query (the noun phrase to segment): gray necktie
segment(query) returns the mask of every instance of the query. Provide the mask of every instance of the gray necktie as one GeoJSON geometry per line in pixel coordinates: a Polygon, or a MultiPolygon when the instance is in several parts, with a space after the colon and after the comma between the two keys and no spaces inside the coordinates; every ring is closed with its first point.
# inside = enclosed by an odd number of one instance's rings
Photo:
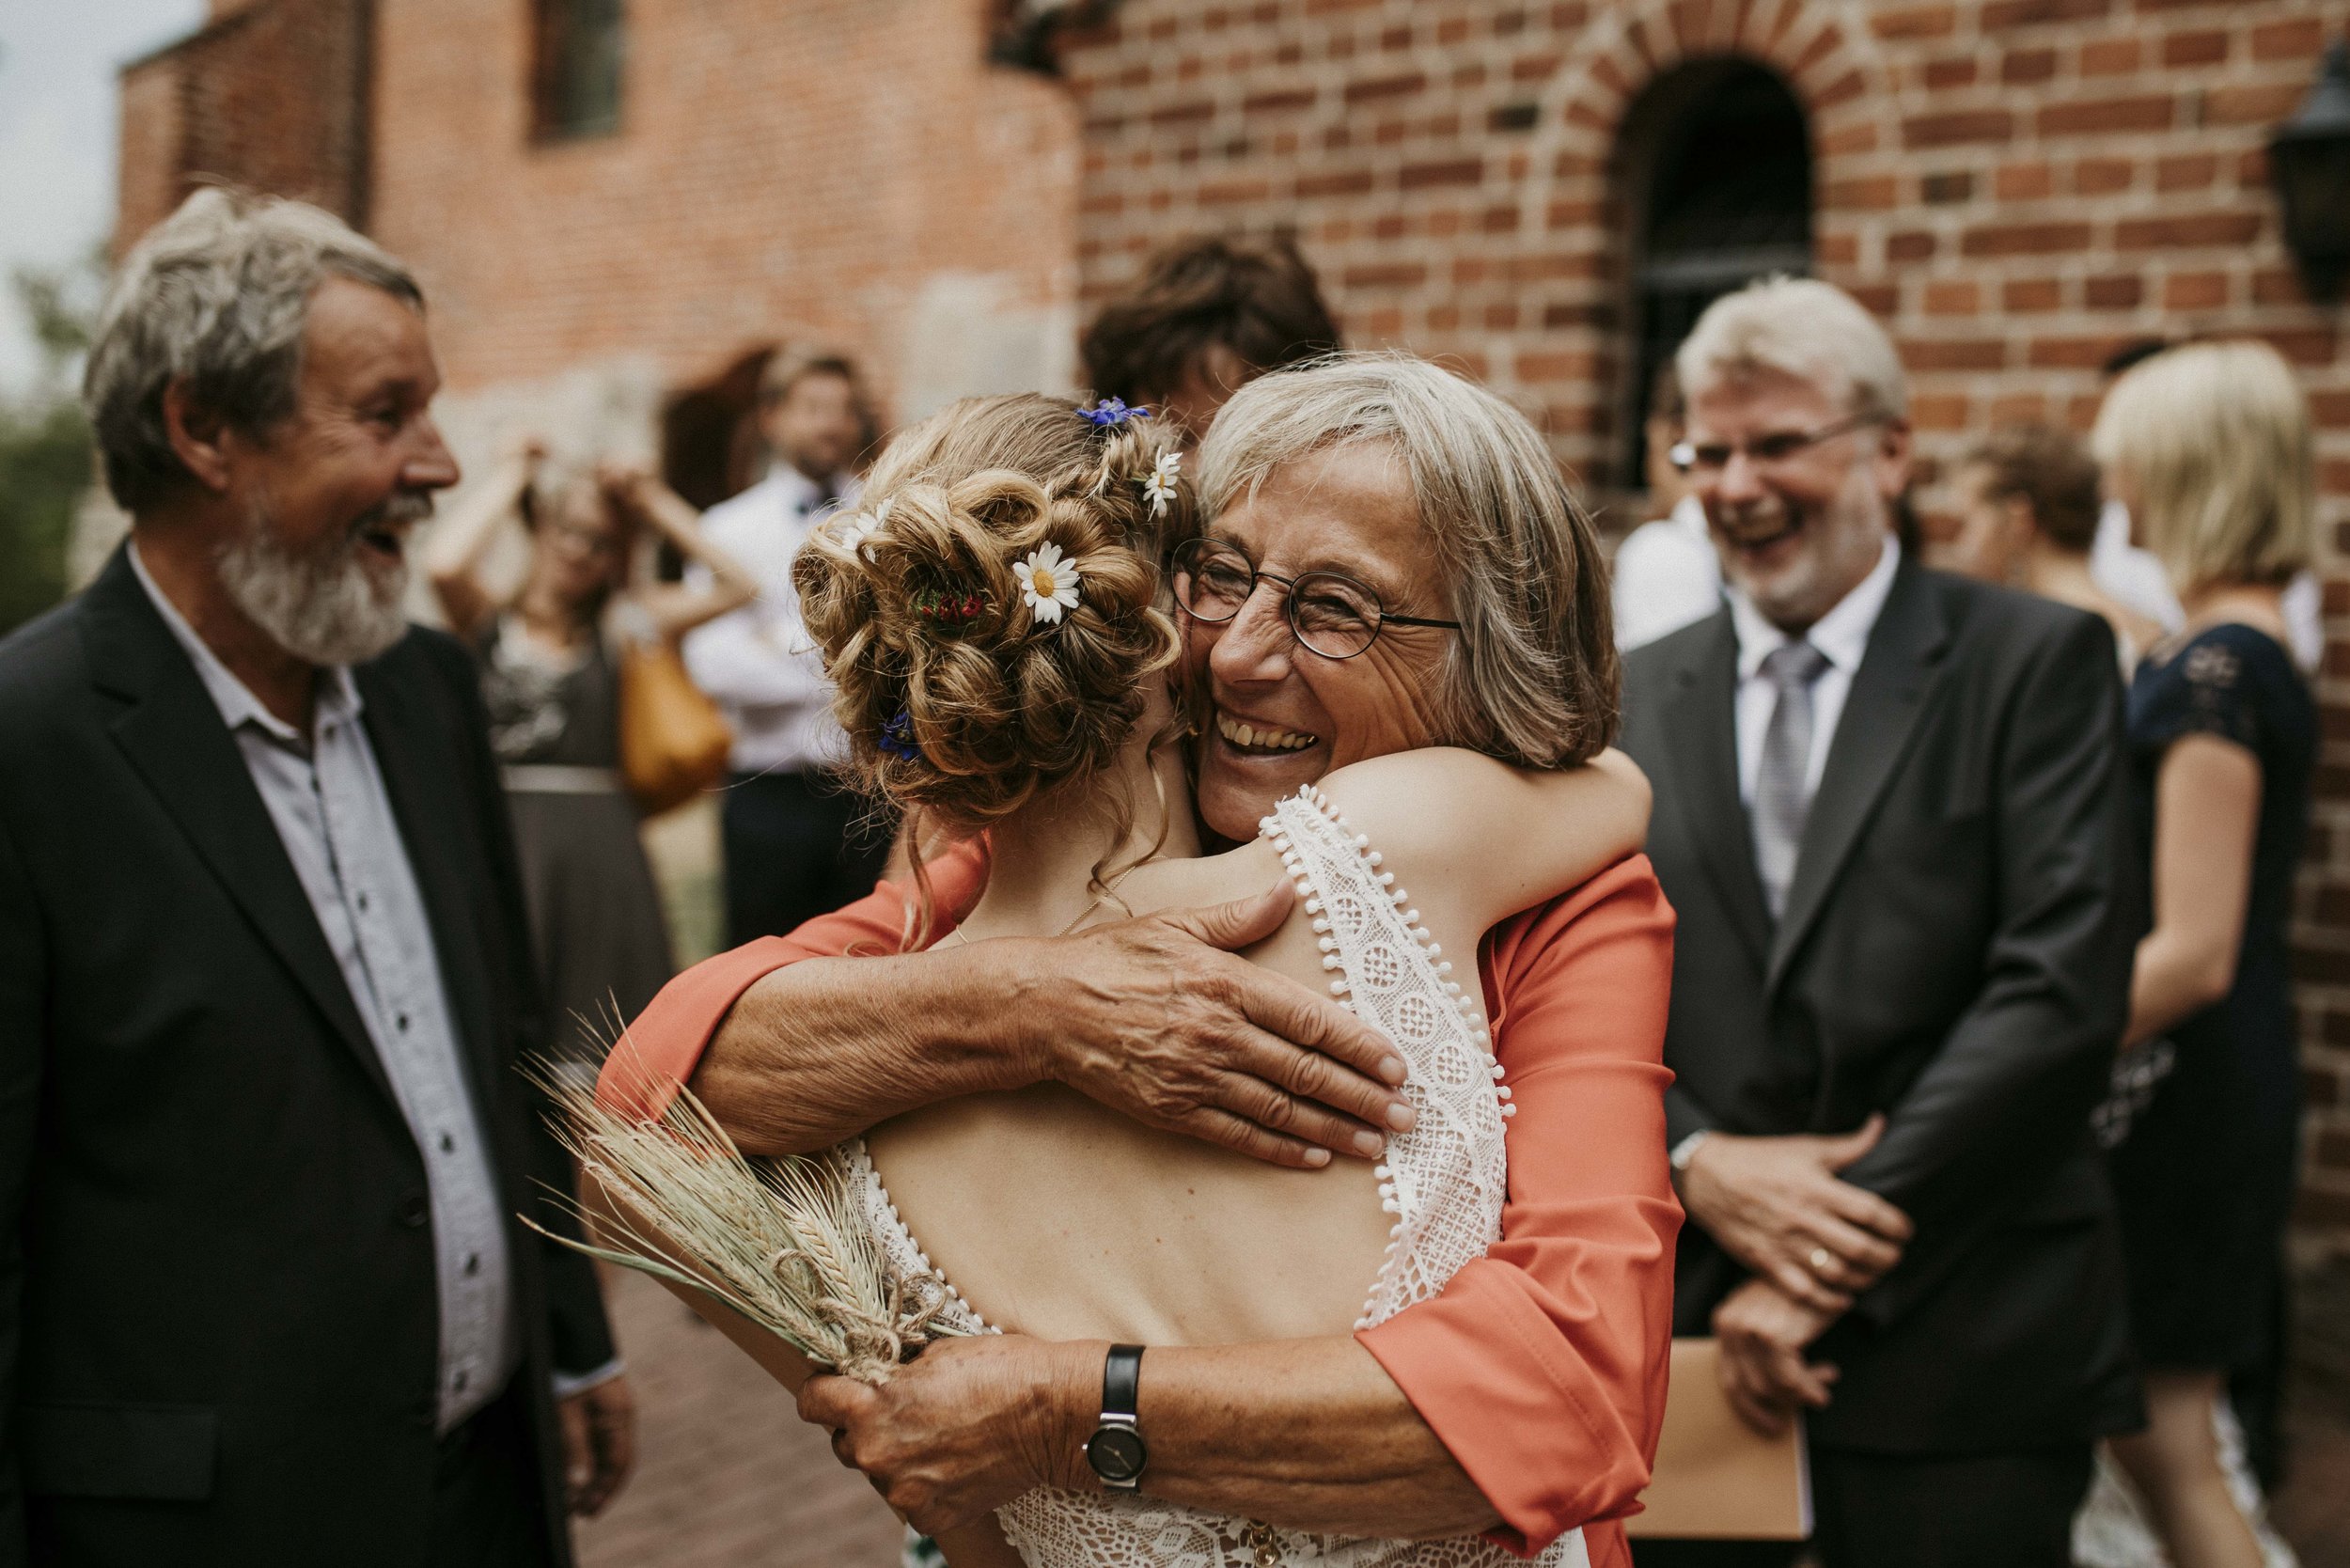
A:
{"type": "Polygon", "coordinates": [[[1810,803],[1807,785],[1814,723],[1812,684],[1828,665],[1825,656],[1805,640],[1784,644],[1765,656],[1760,669],[1777,686],[1777,698],[1765,732],[1752,810],[1757,868],[1770,913],[1775,920],[1782,916],[1810,803]]]}

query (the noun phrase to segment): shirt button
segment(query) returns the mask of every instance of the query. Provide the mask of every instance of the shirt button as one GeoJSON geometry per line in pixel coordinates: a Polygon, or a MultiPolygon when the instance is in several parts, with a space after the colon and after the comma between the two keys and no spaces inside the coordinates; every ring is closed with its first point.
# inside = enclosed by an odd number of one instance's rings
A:
{"type": "Polygon", "coordinates": [[[478,1253],[468,1254],[464,1261],[463,1271],[466,1276],[471,1277],[479,1274],[480,1257],[478,1253]]]}
{"type": "Polygon", "coordinates": [[[469,1385],[469,1372],[460,1368],[454,1374],[452,1380],[452,1388],[459,1392],[463,1392],[469,1385]]]}
{"type": "Polygon", "coordinates": [[[453,1152],[455,1145],[453,1136],[445,1132],[440,1136],[439,1146],[445,1153],[453,1152]]]}
{"type": "Polygon", "coordinates": [[[396,1015],[396,1029],[405,1033],[410,1027],[410,1017],[404,1011],[396,1015]]]}
{"type": "Polygon", "coordinates": [[[405,1200],[397,1216],[400,1224],[413,1229],[421,1229],[430,1222],[430,1208],[428,1197],[423,1194],[414,1194],[405,1200]]]}
{"type": "Polygon", "coordinates": [[[367,912],[369,907],[368,894],[361,890],[356,896],[356,908],[363,913],[367,912]]]}

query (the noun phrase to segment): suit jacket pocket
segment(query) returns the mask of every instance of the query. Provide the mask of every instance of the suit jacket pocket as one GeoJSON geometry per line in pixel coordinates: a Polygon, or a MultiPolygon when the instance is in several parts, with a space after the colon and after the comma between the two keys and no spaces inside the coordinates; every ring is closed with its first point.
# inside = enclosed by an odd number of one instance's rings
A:
{"type": "Polygon", "coordinates": [[[28,1493],[90,1498],[130,1498],[166,1501],[202,1501],[213,1491],[217,1438],[217,1413],[212,1407],[90,1402],[29,1403],[22,1408],[23,1469],[28,1493]]]}

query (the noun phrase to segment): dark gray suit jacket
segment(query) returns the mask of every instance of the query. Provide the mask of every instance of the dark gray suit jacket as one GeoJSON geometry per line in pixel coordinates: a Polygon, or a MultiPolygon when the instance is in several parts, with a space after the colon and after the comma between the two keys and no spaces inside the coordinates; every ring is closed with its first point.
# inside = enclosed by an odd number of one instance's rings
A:
{"type": "MultiPolygon", "coordinates": [[[[1807,824],[1783,920],[1767,915],[1739,791],[1733,725],[1736,637],[1727,610],[1628,656],[1623,747],[1648,771],[1656,793],[1649,853],[1679,918],[1666,1059],[1678,1077],[1667,1099],[1672,1140],[1705,1127],[1744,1134],[1844,1133],[1881,1110],[1890,1119],[1882,1143],[1843,1175],[1905,1210],[1919,1230],[1903,1261],[1817,1347],[1844,1375],[1811,1428],[1821,1442],[1885,1452],[1952,1452],[2029,1447],[2092,1435],[2136,1420],[2119,1252],[2107,1187],[2087,1127],[2125,1022],[2133,949],[2146,923],[2145,873],[2131,820],[2114,643],[2102,620],[2044,602],[1902,564],[1856,672],[1807,824]]],[[[1693,1222],[1681,1232],[1676,1331],[1698,1334],[1744,1272],[1693,1222]]]]}
{"type": "MultiPolygon", "coordinates": [[[[434,1481],[438,1308],[423,1163],[321,928],[238,748],[195,670],[118,553],[84,597],[0,642],[0,1564],[233,1565],[310,1562],[424,1568],[434,1481]]],[[[569,1183],[516,1058],[546,1043],[513,853],[471,661],[448,637],[419,630],[357,674],[367,728],[423,896],[508,1213],[547,1206],[541,1183],[569,1183]]],[[[513,1223],[509,1231],[541,1495],[556,1561],[568,1560],[548,1371],[596,1368],[612,1351],[589,1265],[513,1223]]]]}

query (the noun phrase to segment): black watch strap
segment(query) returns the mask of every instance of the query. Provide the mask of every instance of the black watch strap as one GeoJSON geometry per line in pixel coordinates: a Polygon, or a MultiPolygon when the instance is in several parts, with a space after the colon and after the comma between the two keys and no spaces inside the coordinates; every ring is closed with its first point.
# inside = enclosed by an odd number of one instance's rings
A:
{"type": "Polygon", "coordinates": [[[1105,1361],[1100,1423],[1085,1446],[1086,1459],[1107,1491],[1130,1494],[1137,1492],[1148,1460],[1148,1449],[1137,1421],[1139,1371],[1143,1347],[1120,1343],[1109,1348],[1105,1361]]]}
{"type": "Polygon", "coordinates": [[[1137,1415],[1139,1372],[1144,1347],[1126,1344],[1113,1344],[1107,1353],[1103,1380],[1102,1414],[1120,1415],[1132,1419],[1137,1415]]]}

